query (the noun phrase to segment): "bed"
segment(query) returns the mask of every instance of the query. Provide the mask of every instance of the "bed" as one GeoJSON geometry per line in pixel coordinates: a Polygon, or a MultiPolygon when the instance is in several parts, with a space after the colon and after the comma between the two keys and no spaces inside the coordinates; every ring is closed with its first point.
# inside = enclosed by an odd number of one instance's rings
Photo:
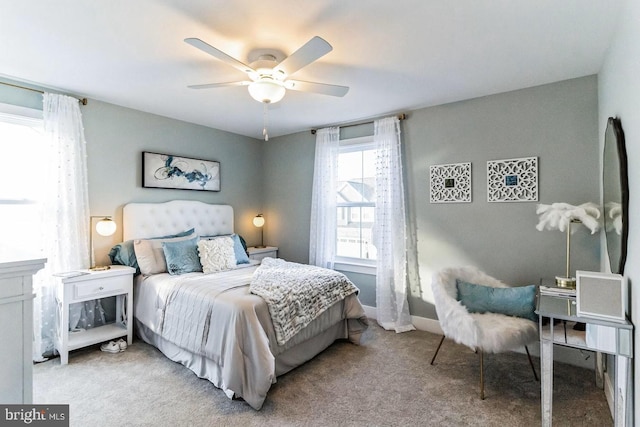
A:
{"type": "MultiPolygon", "coordinates": [[[[362,333],[367,327],[367,318],[355,292],[345,295],[321,311],[303,327],[289,332],[285,341],[273,301],[255,294],[258,278],[270,279],[269,285],[282,286],[269,273],[292,267],[304,270],[312,276],[333,275],[334,271],[267,258],[261,265],[254,261],[213,273],[190,272],[182,274],[162,273],[136,276],[134,283],[134,324],[137,335],[143,340],[159,349],[166,357],[187,367],[200,377],[210,381],[230,398],[241,398],[257,411],[262,407],[268,391],[277,378],[314,357],[337,340],[346,339],[358,345],[362,333]]],[[[123,209],[123,240],[140,243],[159,236],[175,236],[193,228],[195,236],[220,236],[233,235],[233,208],[228,205],[216,205],[195,201],[171,201],[164,203],[129,203],[123,209]]],[[[168,269],[177,267],[167,259],[168,269]]]]}

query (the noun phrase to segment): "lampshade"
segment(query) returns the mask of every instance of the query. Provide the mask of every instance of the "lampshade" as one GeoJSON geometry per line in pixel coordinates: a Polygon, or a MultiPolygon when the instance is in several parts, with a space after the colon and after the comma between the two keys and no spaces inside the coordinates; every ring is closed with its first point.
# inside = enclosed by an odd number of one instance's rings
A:
{"type": "Polygon", "coordinates": [[[263,227],[265,223],[265,220],[261,213],[255,217],[253,218],[253,222],[254,226],[259,227],[263,227]]]}
{"type": "Polygon", "coordinates": [[[271,78],[265,77],[253,82],[248,86],[248,90],[252,98],[259,102],[268,103],[275,103],[279,101],[284,97],[286,90],[280,81],[279,82],[271,78]]]}
{"type": "Polygon", "coordinates": [[[95,228],[96,232],[102,236],[109,236],[114,234],[116,230],[116,223],[109,217],[105,217],[97,222],[95,228]]]}

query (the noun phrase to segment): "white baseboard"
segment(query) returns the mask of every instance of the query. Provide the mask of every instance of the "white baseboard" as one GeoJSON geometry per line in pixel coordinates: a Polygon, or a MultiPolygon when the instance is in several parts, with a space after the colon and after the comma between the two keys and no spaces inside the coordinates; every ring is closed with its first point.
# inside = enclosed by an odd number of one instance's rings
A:
{"type": "MultiPolygon", "coordinates": [[[[438,320],[421,317],[412,315],[411,318],[413,324],[417,330],[425,331],[441,335],[443,334],[442,330],[439,324],[438,320]]],[[[367,317],[375,319],[377,316],[377,311],[376,307],[369,306],[363,305],[364,310],[367,317]]]]}

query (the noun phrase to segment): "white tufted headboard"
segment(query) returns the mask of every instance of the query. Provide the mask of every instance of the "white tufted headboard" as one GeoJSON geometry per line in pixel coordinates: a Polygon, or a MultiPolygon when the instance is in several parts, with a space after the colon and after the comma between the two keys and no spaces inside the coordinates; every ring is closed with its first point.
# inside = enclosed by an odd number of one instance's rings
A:
{"type": "Polygon", "coordinates": [[[175,234],[195,227],[196,235],[220,235],[233,233],[233,208],[229,205],[221,205],[209,204],[198,201],[176,200],[162,203],[129,203],[123,207],[123,240],[141,239],[175,234]]]}

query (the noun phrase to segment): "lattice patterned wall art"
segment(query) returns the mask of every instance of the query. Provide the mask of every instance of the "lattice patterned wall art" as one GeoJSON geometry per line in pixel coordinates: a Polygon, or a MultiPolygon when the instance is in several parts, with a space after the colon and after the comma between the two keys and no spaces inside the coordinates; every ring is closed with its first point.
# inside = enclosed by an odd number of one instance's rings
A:
{"type": "Polygon", "coordinates": [[[430,165],[430,203],[453,203],[472,202],[471,189],[471,162],[463,163],[435,165],[430,165]]]}
{"type": "Polygon", "coordinates": [[[526,158],[522,158],[487,161],[487,186],[488,202],[521,202],[538,201],[538,157],[530,157],[526,158]]]}

